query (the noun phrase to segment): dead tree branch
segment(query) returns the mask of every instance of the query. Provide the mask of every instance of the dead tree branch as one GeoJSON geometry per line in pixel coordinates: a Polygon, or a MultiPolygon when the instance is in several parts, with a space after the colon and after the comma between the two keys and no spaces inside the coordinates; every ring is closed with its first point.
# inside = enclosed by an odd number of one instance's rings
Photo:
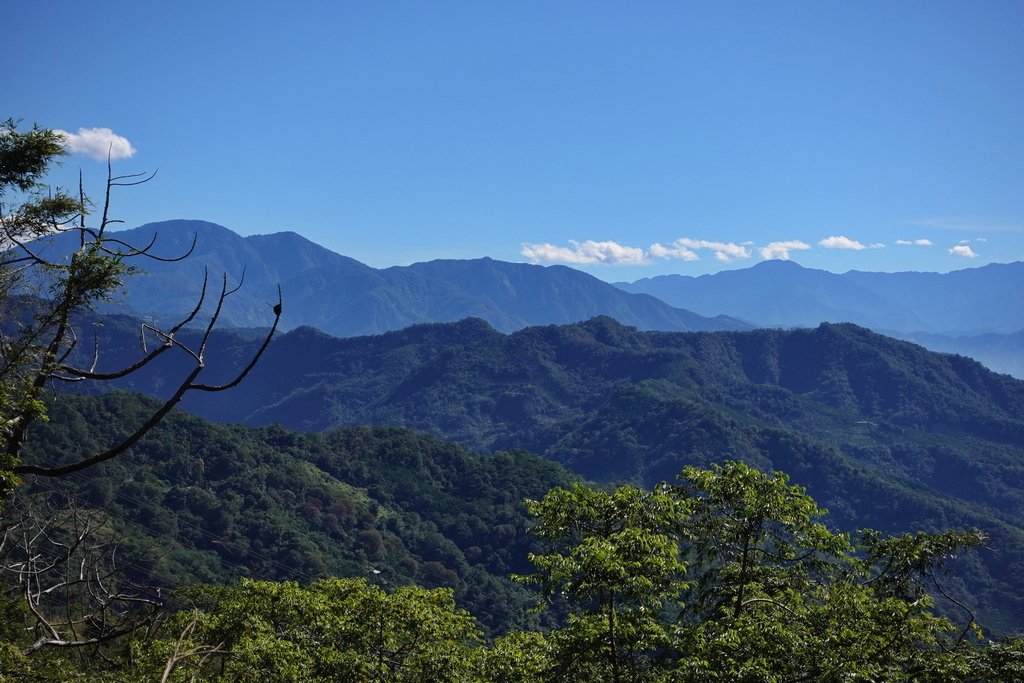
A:
{"type": "Polygon", "coordinates": [[[157,590],[132,585],[123,575],[124,566],[118,561],[118,542],[101,516],[74,506],[58,509],[48,506],[41,509],[26,502],[16,519],[5,524],[0,542],[0,571],[10,576],[33,619],[34,640],[22,651],[27,655],[45,648],[82,648],[103,645],[154,623],[164,609],[157,590]]]}

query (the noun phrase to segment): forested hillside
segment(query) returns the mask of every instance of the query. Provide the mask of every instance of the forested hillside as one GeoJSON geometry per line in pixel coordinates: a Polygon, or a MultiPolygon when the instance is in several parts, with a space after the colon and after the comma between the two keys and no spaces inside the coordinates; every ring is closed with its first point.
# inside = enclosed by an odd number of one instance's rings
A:
{"type": "MultiPolygon", "coordinates": [[[[934,353],[848,325],[825,325],[813,330],[682,334],[641,332],[602,317],[579,325],[539,327],[504,336],[480,321],[418,327],[374,337],[339,340],[305,327],[274,341],[245,390],[223,401],[204,396],[184,401],[186,408],[221,422],[276,423],[306,432],[364,423],[411,427],[485,451],[525,448],[597,481],[634,481],[648,485],[673,478],[686,464],[706,465],[732,456],[788,473],[828,509],[834,522],[847,530],[869,526],[891,531],[977,527],[992,534],[991,550],[965,572],[983,604],[985,622],[1012,629],[1024,622],[1024,607],[1018,589],[1024,550],[1024,476],[1020,467],[1024,437],[1024,383],[991,373],[973,360],[934,353]]],[[[210,348],[211,358],[243,358],[252,341],[228,334],[210,348]]],[[[134,390],[157,390],[168,367],[134,377],[134,390]]],[[[107,329],[114,337],[119,323],[113,320],[107,329]]]]}
{"type": "MultiPolygon", "coordinates": [[[[531,520],[527,538],[503,498],[529,491],[518,479],[523,463],[565,480],[556,467],[519,454],[476,459],[438,442],[394,429],[348,429],[312,439],[274,428],[217,427],[177,414],[108,472],[27,492],[5,518],[0,570],[31,580],[24,592],[0,596],[0,680],[94,680],[291,681],[596,681],[913,680],[946,681],[1017,680],[1023,673],[1021,640],[994,639],[976,623],[972,596],[962,596],[949,558],[974,551],[987,537],[975,530],[887,535],[866,529],[853,535],[834,531],[810,496],[780,473],[762,473],[736,460],[705,468],[685,467],[676,481],[647,490],[627,485],[605,492],[577,483],[554,488],[523,505],[531,520]],[[479,551],[499,554],[499,563],[527,548],[532,568],[512,579],[531,587],[543,626],[521,612],[523,592],[503,584],[469,559],[479,551]],[[238,580],[223,584],[218,565],[243,574],[297,576],[299,581],[238,580]],[[445,535],[478,536],[463,557],[445,535]],[[113,519],[100,526],[86,506],[104,502],[113,519]],[[19,516],[49,498],[52,518],[19,516]],[[189,584],[197,570],[213,573],[213,585],[189,584]],[[63,641],[60,632],[76,622],[83,632],[63,641]],[[176,587],[166,597],[153,582],[176,587]],[[344,482],[351,479],[370,483],[365,489],[344,482]],[[68,497],[80,506],[67,516],[68,497]],[[421,586],[404,583],[409,571],[421,586]],[[327,470],[345,470],[337,480],[327,470]]],[[[71,427],[41,432],[38,448],[54,452],[98,445],[90,435],[116,439],[123,419],[147,414],[138,397],[118,393],[100,399],[64,396],[53,399],[53,414],[71,427]],[[106,420],[114,429],[79,431],[85,420],[106,420]]]]}
{"type": "MultiPolygon", "coordinates": [[[[401,429],[361,427],[319,434],[299,434],[276,427],[252,428],[218,425],[175,411],[125,457],[62,480],[34,480],[19,490],[19,498],[38,502],[39,495],[104,512],[120,532],[125,556],[132,558],[135,579],[169,588],[198,582],[226,583],[239,578],[308,581],[329,576],[373,578],[391,588],[406,584],[453,588],[459,604],[477,616],[483,626],[501,631],[537,623],[527,612],[532,593],[509,579],[511,574],[528,570],[527,554],[538,547],[527,533],[528,518],[522,501],[573,481],[562,467],[521,451],[480,458],[457,445],[401,429]]],[[[105,447],[146,418],[153,402],[134,395],[116,393],[94,398],[64,394],[52,398],[48,421],[35,431],[27,460],[52,464],[64,462],[87,450],[105,447]]]]}

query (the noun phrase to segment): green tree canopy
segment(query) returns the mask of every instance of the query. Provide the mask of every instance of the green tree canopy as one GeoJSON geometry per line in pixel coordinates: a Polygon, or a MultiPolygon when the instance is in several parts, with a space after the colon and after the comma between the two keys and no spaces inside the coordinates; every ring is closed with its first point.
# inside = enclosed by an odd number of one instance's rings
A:
{"type": "Polygon", "coordinates": [[[964,623],[958,626],[936,613],[933,595],[947,596],[937,571],[948,557],[981,544],[984,536],[975,531],[887,536],[865,530],[856,543],[822,523],[825,511],[781,473],[765,474],[737,461],[706,469],[685,468],[676,486],[661,485],[648,493],[626,485],[609,494],[580,486],[554,490],[540,502],[527,502],[537,519],[536,534],[554,543],[551,553],[531,557],[539,572],[526,579],[544,585],[549,595],[567,597],[575,608],[564,627],[548,633],[546,652],[535,643],[518,644],[536,657],[543,654],[547,675],[566,680],[802,681],[861,680],[977,680],[983,670],[1020,675],[1019,641],[981,648],[967,636],[981,633],[963,604],[964,623]]]}

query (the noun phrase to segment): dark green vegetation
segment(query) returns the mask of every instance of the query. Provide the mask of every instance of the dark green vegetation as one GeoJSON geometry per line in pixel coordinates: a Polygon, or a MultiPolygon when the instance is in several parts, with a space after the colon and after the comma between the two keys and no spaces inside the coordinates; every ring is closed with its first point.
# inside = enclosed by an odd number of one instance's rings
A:
{"type": "MultiPolygon", "coordinates": [[[[568,612],[553,628],[516,630],[486,643],[472,615],[458,608],[450,588],[382,588],[364,578],[322,579],[309,584],[244,580],[234,586],[192,586],[175,592],[173,611],[147,628],[75,651],[55,647],[18,649],[33,629],[11,629],[2,636],[15,642],[0,650],[0,676],[46,680],[303,681],[809,681],[1011,681],[1024,676],[1024,647],[1020,641],[986,642],[964,606],[956,624],[935,614],[929,591],[944,595],[946,557],[977,545],[983,537],[975,531],[895,536],[864,531],[856,540],[827,528],[814,501],[780,475],[764,475],[735,460],[710,469],[685,468],[677,485],[662,484],[649,491],[626,485],[606,494],[575,483],[527,503],[544,549],[530,556],[536,572],[517,579],[538,586],[568,612]]],[[[5,604],[9,626],[19,625],[16,603],[5,604]]]]}
{"type": "MultiPolygon", "coordinates": [[[[474,613],[485,627],[503,630],[533,623],[524,610],[530,594],[509,580],[509,574],[525,571],[527,554],[532,548],[523,500],[569,482],[570,475],[557,465],[519,451],[481,459],[459,446],[405,430],[389,428],[348,428],[324,434],[296,434],[277,427],[251,428],[218,425],[175,411],[156,427],[129,455],[53,483],[46,481],[23,486],[19,495],[58,494],[107,513],[140,563],[139,578],[166,588],[198,581],[222,583],[239,577],[306,581],[331,575],[374,577],[388,587],[414,583],[429,587],[451,586],[460,604],[474,613]]],[[[28,460],[59,464],[86,450],[102,449],[142,422],[153,408],[153,401],[115,392],[95,399],[65,394],[54,398],[48,410],[51,419],[35,429],[28,460]]]]}
{"type": "MultiPolygon", "coordinates": [[[[511,335],[500,334],[479,321],[416,327],[375,337],[341,340],[304,328],[276,338],[245,389],[221,400],[203,395],[183,403],[190,410],[221,422],[274,423],[306,431],[360,423],[398,425],[434,433],[483,451],[522,448],[563,464],[590,480],[653,483],[670,479],[686,464],[706,465],[726,457],[739,457],[761,468],[787,472],[829,510],[834,523],[847,530],[868,526],[889,531],[978,527],[992,534],[992,549],[963,571],[981,605],[984,623],[1011,630],[1024,624],[1024,602],[1018,588],[1024,579],[1024,467],[1024,382],[993,374],[969,359],[938,354],[849,325],[825,325],[813,330],[683,334],[639,332],[604,318],[577,325],[528,329],[511,335]]],[[[225,337],[212,349],[223,359],[242,352],[248,340],[225,337]]],[[[139,374],[133,388],[153,391],[160,374],[139,374]]]]}
{"type": "MultiPolygon", "coordinates": [[[[118,238],[141,248],[156,237],[153,254],[178,255],[196,239],[195,250],[186,262],[171,264],[155,262],[145,264],[145,276],[129,279],[124,301],[110,302],[103,310],[116,309],[165,320],[179,318],[191,310],[198,295],[204,267],[212,273],[226,273],[237,279],[245,272],[246,288],[238,293],[223,318],[226,324],[251,327],[269,325],[272,319],[266,302],[280,284],[289,311],[283,329],[309,325],[338,336],[373,334],[421,323],[454,321],[470,316],[486,319],[499,330],[510,331],[531,325],[574,322],[604,314],[644,329],[685,330],[747,329],[749,325],[724,316],[704,317],[643,294],[631,294],[580,271],[561,266],[549,267],[484,259],[420,263],[405,267],[376,269],[330,251],[292,232],[242,237],[221,226],[202,221],[173,220],[116,233],[118,238]]],[[[47,253],[64,253],[78,247],[70,235],[51,244],[47,253]]]]}

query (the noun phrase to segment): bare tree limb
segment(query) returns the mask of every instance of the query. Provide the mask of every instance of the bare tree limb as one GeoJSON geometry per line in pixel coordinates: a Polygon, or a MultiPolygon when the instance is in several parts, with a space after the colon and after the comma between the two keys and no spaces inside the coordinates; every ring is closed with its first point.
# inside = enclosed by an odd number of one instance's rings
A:
{"type": "Polygon", "coordinates": [[[48,508],[41,513],[28,503],[18,520],[7,525],[0,548],[0,572],[12,574],[34,623],[35,639],[23,651],[27,656],[44,648],[78,648],[102,645],[154,624],[163,610],[162,599],[120,586],[122,567],[117,559],[117,539],[101,539],[99,532],[106,522],[94,513],[87,513],[76,507],[61,509],[48,508]]]}

